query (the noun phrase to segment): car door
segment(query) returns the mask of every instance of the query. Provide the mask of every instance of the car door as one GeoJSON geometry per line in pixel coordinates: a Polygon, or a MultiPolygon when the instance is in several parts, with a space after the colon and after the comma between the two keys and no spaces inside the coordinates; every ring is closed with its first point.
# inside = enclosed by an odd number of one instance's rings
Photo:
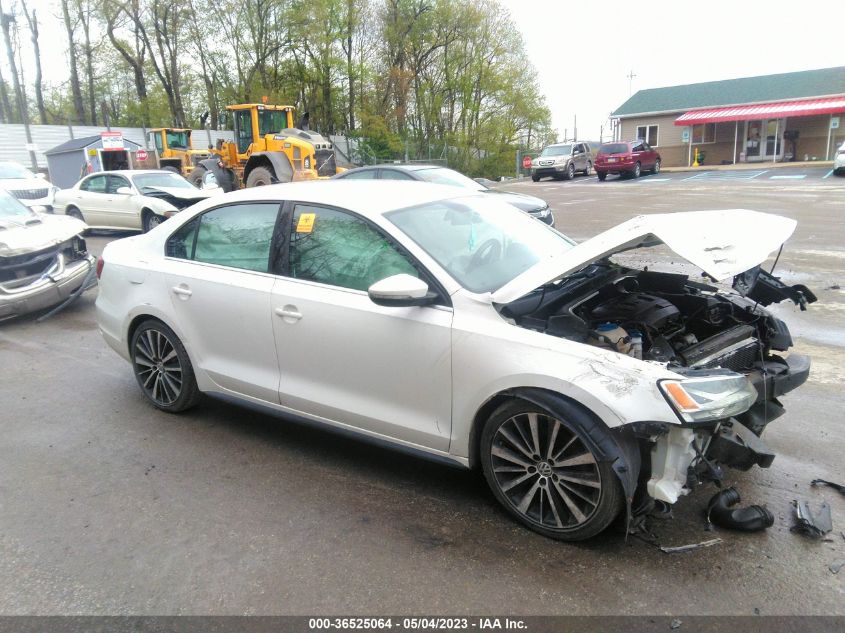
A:
{"type": "Polygon", "coordinates": [[[271,293],[276,277],[269,272],[270,251],[280,207],[279,202],[243,202],[222,205],[206,212],[179,228],[167,241],[165,255],[167,266],[165,277],[172,304],[186,347],[192,355],[192,361],[204,370],[222,393],[237,394],[276,404],[278,400],[279,371],[271,317],[271,293]]]}
{"type": "Polygon", "coordinates": [[[134,194],[135,190],[128,178],[120,175],[109,174],[107,178],[106,198],[104,204],[103,214],[109,219],[110,226],[132,229],[141,229],[140,212],[136,207],[136,197],[132,194],[118,193],[117,190],[123,187],[130,189],[134,194]]]}
{"type": "Polygon", "coordinates": [[[639,162],[643,171],[647,168],[646,162],[648,158],[644,150],[644,142],[636,142],[632,144],[632,150],[633,162],[639,162]]]}
{"type": "Polygon", "coordinates": [[[108,222],[108,218],[104,211],[108,196],[106,192],[107,186],[107,174],[94,174],[82,181],[75,195],[71,196],[66,206],[73,206],[79,209],[85,222],[90,226],[111,226],[108,222]]]}
{"type": "Polygon", "coordinates": [[[576,161],[576,171],[582,171],[586,169],[587,161],[587,157],[585,148],[584,144],[580,143],[575,146],[577,152],[576,161]]]}
{"type": "Polygon", "coordinates": [[[376,226],[351,212],[325,207],[291,203],[287,210],[286,259],[272,292],[273,323],[281,373],[279,395],[281,404],[294,410],[423,447],[448,451],[451,422],[451,333],[452,311],[444,291],[438,305],[419,307],[383,307],[371,302],[366,289],[374,282],[402,272],[424,278],[433,289],[437,287],[426,272],[376,226]]]}
{"type": "Polygon", "coordinates": [[[644,142],[643,145],[643,160],[642,165],[644,169],[650,169],[654,168],[656,161],[657,153],[651,146],[644,142]]]}

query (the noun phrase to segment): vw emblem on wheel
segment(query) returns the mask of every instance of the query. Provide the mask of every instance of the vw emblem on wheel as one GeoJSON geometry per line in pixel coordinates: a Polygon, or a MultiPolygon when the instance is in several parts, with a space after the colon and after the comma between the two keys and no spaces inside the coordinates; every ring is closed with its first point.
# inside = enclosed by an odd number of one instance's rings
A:
{"type": "Polygon", "coordinates": [[[538,464],[537,469],[538,467],[538,472],[541,476],[546,477],[550,477],[553,473],[552,468],[548,462],[543,461],[538,464]]]}

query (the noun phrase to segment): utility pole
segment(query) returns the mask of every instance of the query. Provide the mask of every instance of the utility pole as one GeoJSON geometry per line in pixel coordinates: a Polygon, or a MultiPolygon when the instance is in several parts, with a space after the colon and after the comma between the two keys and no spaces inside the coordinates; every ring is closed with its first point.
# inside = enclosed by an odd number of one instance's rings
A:
{"type": "Polygon", "coordinates": [[[637,75],[633,73],[633,70],[630,70],[628,75],[627,76],[629,80],[629,98],[632,94],[632,82],[633,78],[637,77],[637,75]]]}
{"type": "Polygon", "coordinates": [[[573,130],[574,130],[573,135],[573,141],[577,141],[578,137],[577,132],[577,115],[578,114],[574,115],[573,130]]]}

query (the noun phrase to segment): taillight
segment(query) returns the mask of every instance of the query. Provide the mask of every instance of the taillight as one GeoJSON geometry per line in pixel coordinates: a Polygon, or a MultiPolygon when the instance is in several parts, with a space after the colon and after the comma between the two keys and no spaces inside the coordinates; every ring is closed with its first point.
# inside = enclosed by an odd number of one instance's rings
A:
{"type": "Polygon", "coordinates": [[[102,256],[99,256],[97,260],[96,267],[96,275],[99,280],[101,277],[104,266],[104,260],[102,256]]]}

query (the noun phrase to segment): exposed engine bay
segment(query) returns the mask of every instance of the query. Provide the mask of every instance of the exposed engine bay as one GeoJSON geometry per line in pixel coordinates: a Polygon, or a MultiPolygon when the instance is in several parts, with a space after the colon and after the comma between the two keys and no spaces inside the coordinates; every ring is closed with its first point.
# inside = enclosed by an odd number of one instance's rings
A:
{"type": "Polygon", "coordinates": [[[208,198],[208,194],[201,190],[184,189],[180,188],[146,186],[141,188],[142,195],[163,200],[177,209],[181,210],[208,198]]]}
{"type": "Polygon", "coordinates": [[[778,353],[787,351],[794,343],[786,324],[763,307],[789,298],[803,310],[817,298],[805,285],[788,286],[758,266],[734,278],[732,291],[691,279],[689,275],[627,268],[604,259],[498,308],[502,315],[520,327],[611,350],[646,361],[661,363],[682,376],[744,375],[756,391],[756,399],[740,413],[701,423],[681,419],[679,427],[642,424],[636,430],[643,454],[639,488],[641,497],[673,503],[700,481],[722,481],[722,465],[746,471],[753,466],[769,467],[775,456],[759,438],[767,424],[785,412],[777,397],[801,385],[809,375],[810,358],[794,354],[785,358],[778,353]]]}

